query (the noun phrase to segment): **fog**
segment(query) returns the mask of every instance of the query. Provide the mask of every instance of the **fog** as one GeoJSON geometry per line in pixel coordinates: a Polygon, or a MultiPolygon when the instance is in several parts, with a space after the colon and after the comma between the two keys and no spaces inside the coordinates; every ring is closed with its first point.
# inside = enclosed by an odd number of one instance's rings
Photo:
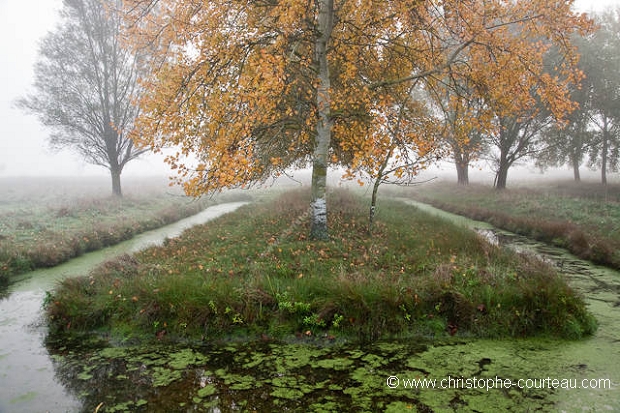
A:
{"type": "MultiPolygon", "coordinates": [[[[109,177],[109,172],[104,168],[87,164],[83,159],[69,151],[51,151],[47,142],[49,132],[44,126],[40,125],[34,116],[26,114],[15,107],[15,100],[32,90],[33,76],[33,66],[37,57],[39,40],[49,31],[54,29],[62,0],[0,0],[0,117],[2,124],[0,135],[0,176],[84,176],[109,177]]],[[[129,163],[123,172],[123,176],[168,175],[168,169],[163,163],[162,158],[151,155],[129,163]]]]}
{"type": "MultiPolygon", "coordinates": [[[[32,90],[33,76],[33,65],[37,56],[38,42],[46,33],[54,28],[58,11],[62,4],[62,0],[0,0],[0,118],[2,125],[0,136],[0,177],[19,176],[109,176],[107,169],[87,164],[78,156],[68,151],[55,152],[50,150],[47,141],[48,132],[33,116],[25,114],[14,106],[15,100],[32,90]]],[[[153,175],[166,176],[171,174],[161,157],[149,155],[139,160],[130,162],[123,172],[123,177],[153,175]]],[[[577,10],[585,12],[594,10],[598,11],[613,6],[620,6],[620,0],[577,0],[575,4],[577,10]]],[[[431,173],[454,173],[450,166],[441,166],[434,169],[431,173]]],[[[485,181],[488,175],[493,176],[489,171],[481,175],[485,181]]],[[[510,176],[514,177],[518,171],[511,170],[510,176]]],[[[476,171],[472,171],[472,178],[476,181],[476,171]]],[[[523,170],[532,172],[531,167],[523,170]]],[[[570,171],[566,170],[567,176],[570,177],[570,171]]]]}

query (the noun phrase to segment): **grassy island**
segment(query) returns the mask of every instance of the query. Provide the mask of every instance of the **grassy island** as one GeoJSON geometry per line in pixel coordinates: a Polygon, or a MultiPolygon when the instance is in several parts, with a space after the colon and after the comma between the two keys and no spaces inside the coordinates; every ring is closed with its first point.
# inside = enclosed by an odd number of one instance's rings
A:
{"type": "Polygon", "coordinates": [[[577,339],[592,334],[597,326],[584,302],[550,266],[533,258],[494,247],[473,232],[427,214],[396,200],[381,200],[372,235],[368,234],[367,221],[368,201],[344,189],[330,194],[330,241],[313,243],[307,239],[309,194],[304,191],[287,192],[277,197],[258,201],[209,223],[189,229],[180,237],[132,256],[125,256],[104,264],[89,275],[63,281],[47,300],[47,311],[53,334],[96,332],[114,342],[148,342],[152,341],[196,343],[235,339],[372,340],[383,338],[422,336],[520,337],[537,335],[577,339]]]}

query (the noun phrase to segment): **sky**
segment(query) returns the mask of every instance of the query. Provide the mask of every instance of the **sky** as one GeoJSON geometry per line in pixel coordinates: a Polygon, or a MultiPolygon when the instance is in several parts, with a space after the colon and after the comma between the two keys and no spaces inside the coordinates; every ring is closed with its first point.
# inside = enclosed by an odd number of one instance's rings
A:
{"type": "MultiPolygon", "coordinates": [[[[47,141],[50,132],[40,125],[35,117],[24,113],[13,105],[15,100],[33,90],[33,66],[37,56],[39,40],[48,32],[54,29],[63,0],[0,0],[0,177],[15,176],[108,176],[107,169],[86,164],[78,155],[66,150],[58,152],[50,150],[47,141]]],[[[170,175],[170,171],[163,163],[162,159],[153,155],[149,155],[141,159],[131,162],[126,166],[123,176],[170,175]]],[[[604,10],[609,7],[620,6],[620,0],[576,0],[575,5],[577,10],[583,12],[604,10]]]]}

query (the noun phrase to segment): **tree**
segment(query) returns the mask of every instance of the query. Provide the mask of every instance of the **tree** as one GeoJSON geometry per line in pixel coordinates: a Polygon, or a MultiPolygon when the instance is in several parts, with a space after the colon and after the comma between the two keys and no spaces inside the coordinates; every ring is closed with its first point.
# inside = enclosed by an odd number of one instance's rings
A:
{"type": "Polygon", "coordinates": [[[490,155],[496,172],[494,183],[495,188],[501,190],[506,188],[509,168],[516,162],[524,158],[535,156],[548,147],[542,136],[553,126],[560,127],[565,126],[567,116],[577,108],[578,104],[571,99],[571,92],[577,88],[583,77],[582,72],[576,68],[577,57],[567,57],[566,52],[549,41],[538,36],[524,38],[520,28],[512,27],[515,37],[531,43],[534,47],[523,55],[529,75],[534,78],[526,82],[521,76],[516,82],[506,77],[505,61],[497,60],[489,64],[489,77],[494,79],[495,85],[483,84],[482,95],[485,102],[484,108],[491,117],[490,127],[483,132],[488,135],[490,155]],[[547,95],[555,86],[556,80],[562,76],[566,66],[574,67],[571,82],[566,84],[561,94],[551,98],[547,95]],[[553,102],[559,96],[561,100],[553,102]],[[505,93],[498,94],[498,90],[505,93]]]}
{"type": "Polygon", "coordinates": [[[113,195],[121,196],[121,173],[126,164],[147,150],[135,147],[129,136],[139,111],[134,101],[139,96],[140,90],[137,81],[140,71],[140,57],[122,45],[118,37],[123,22],[121,16],[112,12],[113,0],[64,0],[61,16],[62,20],[58,27],[43,39],[35,69],[35,92],[19,100],[17,105],[36,115],[43,124],[52,128],[50,143],[55,149],[68,148],[74,150],[88,162],[109,169],[112,181],[113,195]]]}
{"type": "MultiPolygon", "coordinates": [[[[345,178],[368,177],[372,183],[371,203],[369,215],[369,232],[371,234],[375,215],[379,187],[383,184],[412,185],[419,172],[442,156],[439,137],[441,133],[441,124],[430,112],[421,89],[415,84],[401,84],[402,88],[393,88],[390,96],[376,96],[380,99],[389,100],[389,105],[384,101],[377,105],[376,121],[368,125],[366,130],[359,131],[361,136],[369,136],[373,138],[349,143],[344,147],[349,153],[345,178]],[[353,144],[364,144],[368,147],[350,146],[353,144]]],[[[362,184],[363,180],[357,179],[362,184]]]]}
{"type": "Polygon", "coordinates": [[[499,152],[493,154],[493,159],[496,173],[494,183],[495,188],[501,190],[506,188],[509,168],[521,159],[534,155],[542,151],[542,138],[544,131],[550,127],[551,121],[550,116],[543,114],[534,114],[526,115],[521,117],[511,116],[502,116],[497,119],[498,124],[497,133],[490,136],[490,141],[499,152]]]}
{"type": "Polygon", "coordinates": [[[457,172],[457,184],[464,185],[469,185],[469,164],[483,152],[486,144],[484,131],[489,130],[490,114],[483,98],[477,94],[474,86],[470,84],[467,78],[458,78],[450,76],[429,91],[431,99],[443,119],[444,126],[443,133],[443,139],[445,143],[450,148],[457,172]]]}
{"type": "Polygon", "coordinates": [[[618,163],[618,153],[620,149],[620,76],[620,31],[620,9],[615,9],[597,16],[596,21],[599,26],[598,30],[591,36],[583,38],[579,44],[583,62],[582,67],[588,78],[586,92],[586,104],[590,127],[594,133],[593,143],[590,147],[590,159],[592,164],[599,163],[601,170],[601,183],[607,184],[607,170],[616,170],[618,163]]]}
{"type": "Polygon", "coordinates": [[[589,166],[598,165],[601,169],[601,181],[604,185],[607,181],[607,172],[617,168],[620,139],[618,127],[620,126],[620,112],[618,108],[620,101],[620,71],[618,71],[620,48],[618,10],[610,10],[594,16],[599,28],[590,35],[575,38],[574,42],[581,56],[579,68],[586,74],[580,89],[572,91],[573,99],[580,107],[570,115],[567,127],[562,129],[553,128],[545,138],[549,145],[548,150],[538,155],[537,164],[542,167],[563,165],[568,162],[573,168],[575,181],[580,180],[579,166],[589,154],[589,166]]]}
{"type": "Polygon", "coordinates": [[[580,172],[580,167],[593,141],[593,135],[588,129],[588,123],[583,111],[579,110],[579,116],[571,116],[566,126],[561,128],[553,127],[546,131],[542,138],[547,146],[546,149],[540,151],[536,156],[536,165],[542,169],[546,168],[550,166],[557,167],[568,164],[572,167],[574,180],[578,183],[581,179],[580,172]]]}
{"type": "Polygon", "coordinates": [[[590,93],[592,89],[591,76],[586,72],[584,63],[588,60],[583,56],[587,49],[584,45],[585,38],[576,36],[572,41],[577,47],[581,57],[578,66],[584,72],[585,78],[581,81],[580,85],[571,91],[571,98],[577,105],[576,109],[566,117],[566,124],[552,126],[544,131],[541,138],[544,143],[544,148],[535,155],[536,165],[542,169],[549,167],[557,167],[568,164],[573,168],[574,181],[580,181],[580,166],[583,162],[593,142],[593,135],[589,130],[590,108],[590,93]]]}
{"type": "MultiPolygon", "coordinates": [[[[143,82],[148,93],[144,94],[136,141],[157,151],[169,145],[178,148],[166,161],[179,170],[179,179],[188,194],[196,195],[228,187],[245,186],[290,167],[312,164],[312,238],[327,239],[326,173],[330,162],[363,164],[362,159],[380,163],[386,156],[375,151],[350,153],[349,148],[373,148],[377,130],[388,131],[394,118],[384,115],[393,110],[392,91],[419,82],[431,85],[453,70],[488,89],[496,88],[496,79],[488,79],[487,66],[493,64],[504,71],[497,96],[510,94],[520,88],[540,87],[540,97],[559,117],[567,108],[567,84],[577,80],[568,35],[588,27],[588,19],[570,12],[571,1],[528,0],[519,2],[467,0],[447,0],[440,2],[423,2],[416,0],[377,1],[327,0],[270,0],[232,1],[126,0],[124,4],[137,48],[145,44],[157,47],[158,58],[152,60],[152,75],[143,82]],[[556,78],[538,76],[544,48],[527,40],[535,37],[559,44],[569,60],[556,78]],[[459,60],[465,50],[472,58],[459,60]]],[[[389,153],[391,144],[383,147],[389,153]]]]}

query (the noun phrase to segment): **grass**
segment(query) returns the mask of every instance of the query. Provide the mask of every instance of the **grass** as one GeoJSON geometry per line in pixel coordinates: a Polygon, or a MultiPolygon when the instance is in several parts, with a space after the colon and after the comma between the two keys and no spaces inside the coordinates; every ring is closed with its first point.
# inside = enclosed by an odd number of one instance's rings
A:
{"type": "Polygon", "coordinates": [[[486,221],[500,228],[523,235],[567,249],[578,257],[620,270],[620,186],[584,183],[560,182],[552,184],[538,184],[534,186],[503,190],[498,192],[487,186],[471,185],[464,187],[446,183],[419,187],[409,195],[442,209],[478,220],[486,221]]]}
{"type": "Polygon", "coordinates": [[[199,212],[208,204],[204,201],[196,202],[173,191],[159,181],[136,182],[133,186],[128,184],[126,194],[122,199],[109,196],[107,187],[101,188],[98,181],[82,180],[46,180],[40,181],[20,179],[16,181],[2,179],[0,189],[3,195],[0,204],[0,281],[7,282],[10,276],[40,268],[55,266],[83,253],[103,248],[130,238],[138,233],[153,229],[199,212]]]}
{"type": "Polygon", "coordinates": [[[367,201],[347,191],[334,192],[329,196],[331,240],[323,242],[307,241],[309,193],[297,191],[286,193],[276,199],[246,206],[207,225],[195,227],[164,245],[106,263],[88,276],[64,280],[48,298],[47,313],[54,335],[97,331],[113,340],[130,341],[183,341],[196,342],[242,338],[326,340],[349,339],[365,341],[391,337],[436,336],[519,337],[538,335],[578,338],[591,334],[596,327],[582,300],[551,267],[532,258],[499,249],[488,244],[471,231],[453,225],[397,201],[383,201],[372,237],[367,234],[367,201]]]}

